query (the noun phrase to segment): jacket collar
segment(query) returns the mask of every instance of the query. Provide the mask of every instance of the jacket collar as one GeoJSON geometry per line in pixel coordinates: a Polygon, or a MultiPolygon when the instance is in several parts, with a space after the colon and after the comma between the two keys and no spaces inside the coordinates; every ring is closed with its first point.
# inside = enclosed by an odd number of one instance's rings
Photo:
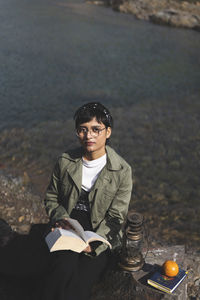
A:
{"type": "MultiPolygon", "coordinates": [[[[110,170],[120,170],[121,168],[121,166],[118,155],[116,153],[110,146],[106,145],[107,161],[107,168],[110,170]]],[[[77,163],[82,159],[83,153],[82,148],[77,148],[77,149],[69,151],[68,153],[64,153],[63,156],[69,160],[74,162],[77,163]]]]}
{"type": "Polygon", "coordinates": [[[72,150],[62,154],[62,158],[64,158],[68,160],[70,162],[67,164],[67,168],[66,168],[70,176],[78,188],[79,192],[81,191],[82,175],[82,160],[81,162],[82,154],[82,150],[81,148],[77,148],[77,149],[72,150]]]}
{"type": "MultiPolygon", "coordinates": [[[[77,149],[69,151],[69,152],[63,154],[62,157],[72,162],[68,164],[67,169],[69,174],[80,191],[81,190],[82,174],[82,157],[83,153],[82,148],[77,148],[77,149]]],[[[118,155],[116,153],[111,147],[107,146],[106,145],[107,161],[106,169],[114,171],[117,171],[121,169],[121,166],[118,155]]],[[[102,177],[104,174],[105,178],[105,180],[107,179],[103,171],[102,177]]]]}
{"type": "Polygon", "coordinates": [[[119,160],[119,156],[117,154],[111,147],[107,146],[106,145],[107,159],[108,157],[107,163],[107,167],[109,170],[113,170],[116,171],[121,169],[121,165],[119,160]]]}

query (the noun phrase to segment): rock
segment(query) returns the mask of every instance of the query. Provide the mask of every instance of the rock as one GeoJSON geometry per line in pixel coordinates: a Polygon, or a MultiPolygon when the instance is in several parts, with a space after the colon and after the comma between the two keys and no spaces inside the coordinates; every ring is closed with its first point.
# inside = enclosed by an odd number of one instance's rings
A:
{"type": "Polygon", "coordinates": [[[171,200],[173,203],[177,203],[175,202],[179,203],[180,195],[179,191],[177,190],[172,190],[171,196],[171,200]]]}
{"type": "MultiPolygon", "coordinates": [[[[196,4],[184,1],[185,2],[170,0],[150,0],[152,1],[144,0],[109,0],[102,0],[100,2],[107,6],[110,5],[114,9],[121,12],[125,13],[129,13],[133,14],[136,18],[145,20],[149,20],[156,24],[187,28],[194,29],[200,32],[200,6],[198,2],[196,4]]],[[[99,4],[99,1],[90,1],[90,3],[99,4]]]]}
{"type": "Polygon", "coordinates": [[[31,225],[27,224],[21,224],[23,225],[19,225],[18,228],[18,233],[22,234],[26,234],[30,231],[31,225]]]}
{"type": "Polygon", "coordinates": [[[139,300],[171,299],[178,300],[199,300],[200,289],[198,285],[195,285],[195,278],[200,277],[196,275],[198,272],[198,261],[200,258],[199,254],[194,251],[189,253],[188,254],[183,245],[173,245],[175,246],[158,247],[150,248],[145,259],[146,263],[140,271],[129,273],[121,270],[116,266],[118,265],[117,261],[109,268],[99,284],[94,288],[92,298],[94,300],[104,300],[102,299],[111,300],[128,300],[132,299],[139,300]],[[152,288],[146,283],[146,279],[149,273],[153,271],[158,265],[162,265],[165,260],[170,259],[176,260],[179,265],[186,270],[189,270],[189,274],[172,295],[160,291],[152,288]]]}
{"type": "Polygon", "coordinates": [[[194,29],[198,27],[200,23],[200,19],[199,16],[195,15],[192,15],[188,13],[172,9],[168,10],[165,10],[156,12],[148,17],[153,22],[159,24],[168,25],[178,27],[192,28],[194,29]]]}
{"type": "Polygon", "coordinates": [[[194,285],[199,287],[200,285],[200,278],[198,278],[194,280],[194,285]]]}
{"type": "Polygon", "coordinates": [[[26,173],[28,172],[24,172],[23,177],[23,183],[24,185],[28,185],[30,182],[30,178],[28,174],[26,173]]]}
{"type": "Polygon", "coordinates": [[[25,217],[24,216],[20,216],[18,219],[18,223],[19,221],[20,223],[24,221],[25,217]]]}
{"type": "Polygon", "coordinates": [[[155,197],[155,201],[158,202],[164,201],[165,199],[165,195],[160,193],[157,194],[153,197],[155,197]]]}

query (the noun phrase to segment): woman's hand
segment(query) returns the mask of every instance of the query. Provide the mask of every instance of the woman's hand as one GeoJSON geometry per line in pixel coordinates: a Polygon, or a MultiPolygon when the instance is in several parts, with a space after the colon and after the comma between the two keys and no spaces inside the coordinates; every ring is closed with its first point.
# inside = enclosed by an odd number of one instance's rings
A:
{"type": "Polygon", "coordinates": [[[55,227],[52,227],[51,231],[54,231],[56,227],[57,228],[61,228],[67,230],[71,229],[75,230],[74,229],[71,225],[67,220],[68,219],[63,219],[58,221],[57,221],[54,226],[55,227]]]}
{"type": "Polygon", "coordinates": [[[82,251],[88,253],[92,252],[91,246],[89,245],[82,251]]]}

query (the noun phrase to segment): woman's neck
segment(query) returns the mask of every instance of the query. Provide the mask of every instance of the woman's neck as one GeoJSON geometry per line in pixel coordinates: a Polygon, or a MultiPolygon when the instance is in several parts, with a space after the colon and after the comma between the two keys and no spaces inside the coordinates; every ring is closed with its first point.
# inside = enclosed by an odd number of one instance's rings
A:
{"type": "Polygon", "coordinates": [[[101,152],[97,152],[93,151],[95,152],[90,152],[84,153],[83,157],[84,159],[89,161],[97,159],[103,156],[106,152],[106,151],[104,148],[101,152]]]}

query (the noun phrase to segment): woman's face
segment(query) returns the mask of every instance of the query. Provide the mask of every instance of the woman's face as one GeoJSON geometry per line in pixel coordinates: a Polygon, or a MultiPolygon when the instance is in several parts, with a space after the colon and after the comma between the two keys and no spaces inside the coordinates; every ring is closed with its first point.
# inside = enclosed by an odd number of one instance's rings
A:
{"type": "Polygon", "coordinates": [[[104,124],[102,122],[98,123],[95,117],[90,121],[85,123],[79,124],[81,125],[77,128],[78,136],[79,140],[84,150],[85,155],[84,155],[86,159],[90,160],[92,159],[96,159],[104,155],[105,153],[105,149],[106,139],[110,137],[111,133],[111,129],[110,127],[106,128],[104,124]]]}

